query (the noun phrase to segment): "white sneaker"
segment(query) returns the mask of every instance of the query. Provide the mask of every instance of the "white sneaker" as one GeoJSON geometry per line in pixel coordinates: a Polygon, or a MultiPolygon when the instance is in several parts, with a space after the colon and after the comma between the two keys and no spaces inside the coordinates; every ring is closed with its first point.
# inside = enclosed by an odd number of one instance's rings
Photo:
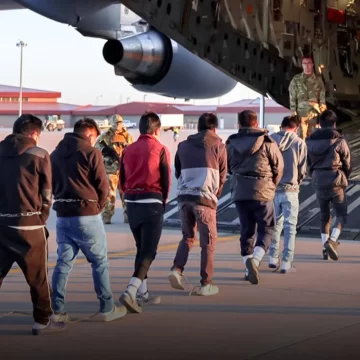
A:
{"type": "Polygon", "coordinates": [[[107,313],[100,313],[100,315],[102,319],[104,322],[108,322],[113,321],[119,319],[123,317],[127,314],[127,310],[125,306],[118,306],[120,307],[114,306],[113,310],[111,312],[107,313]]]}
{"type": "Polygon", "coordinates": [[[184,290],[183,281],[183,275],[177,271],[175,270],[173,270],[169,272],[168,277],[170,284],[172,287],[172,288],[180,290],[184,290]]]}
{"type": "Polygon", "coordinates": [[[54,322],[63,322],[65,323],[69,321],[69,317],[67,313],[65,312],[61,313],[55,313],[51,315],[51,320],[54,322]]]}
{"type": "Polygon", "coordinates": [[[269,268],[274,269],[278,269],[280,264],[279,263],[279,258],[271,257],[269,259],[269,268]]]}
{"type": "Polygon", "coordinates": [[[208,296],[215,295],[219,293],[219,289],[218,286],[210,284],[206,285],[204,285],[200,287],[199,292],[198,290],[197,295],[202,296],[208,296]]]}
{"type": "Polygon", "coordinates": [[[294,272],[296,272],[296,268],[294,267],[293,266],[291,262],[289,261],[283,261],[281,267],[281,273],[284,274],[294,272]]]}

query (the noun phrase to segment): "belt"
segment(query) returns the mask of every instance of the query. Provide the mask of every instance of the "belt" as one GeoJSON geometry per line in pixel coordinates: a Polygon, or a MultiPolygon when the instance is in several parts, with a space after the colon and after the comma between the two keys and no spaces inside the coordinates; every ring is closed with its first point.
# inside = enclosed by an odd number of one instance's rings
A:
{"type": "Polygon", "coordinates": [[[6,217],[10,218],[15,217],[27,217],[36,215],[40,215],[43,213],[39,211],[36,212],[32,212],[22,213],[13,214],[7,213],[6,214],[0,213],[0,217],[6,217]]]}
{"type": "Polygon", "coordinates": [[[97,202],[97,200],[89,199],[55,199],[54,202],[65,202],[69,203],[76,202],[86,201],[93,202],[97,202]]]}

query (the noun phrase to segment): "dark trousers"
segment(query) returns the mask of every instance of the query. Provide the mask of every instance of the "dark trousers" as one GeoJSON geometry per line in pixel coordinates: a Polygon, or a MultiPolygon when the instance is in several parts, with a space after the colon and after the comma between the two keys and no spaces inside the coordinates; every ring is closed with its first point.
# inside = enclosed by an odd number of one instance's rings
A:
{"type": "Polygon", "coordinates": [[[244,200],[235,202],[241,225],[241,236],[240,240],[241,248],[241,256],[247,256],[253,254],[254,247],[257,246],[261,247],[266,251],[267,251],[271,243],[273,237],[275,226],[275,214],[273,201],[264,202],[255,200],[244,200]],[[257,238],[255,243],[255,239],[256,229],[257,231],[257,238]]]}
{"type": "Polygon", "coordinates": [[[48,323],[49,319],[53,312],[51,306],[51,292],[48,280],[48,269],[47,265],[48,259],[48,248],[47,237],[43,228],[35,230],[20,230],[4,226],[0,226],[0,288],[4,279],[16,261],[23,273],[30,288],[31,297],[33,305],[33,315],[35,322],[45,325],[48,323]]]}
{"type": "Polygon", "coordinates": [[[189,253],[193,246],[196,239],[197,230],[199,231],[201,252],[201,268],[200,272],[202,285],[210,284],[212,281],[214,270],[214,261],[215,247],[217,236],[216,209],[214,209],[189,202],[184,202],[179,204],[179,208],[182,227],[182,233],[183,237],[179,244],[175,258],[173,269],[183,272],[188,259],[189,253]]]}
{"type": "Polygon", "coordinates": [[[147,274],[150,267],[157,254],[157,249],[161,236],[163,223],[164,207],[161,203],[137,203],[127,202],[128,217],[129,225],[135,239],[137,250],[135,261],[135,268],[133,276],[142,280],[147,279],[147,274]]]}
{"type": "Polygon", "coordinates": [[[347,201],[345,192],[345,188],[341,187],[336,187],[332,188],[316,188],[316,194],[317,198],[320,208],[320,227],[321,233],[326,234],[330,234],[331,222],[332,222],[330,209],[330,205],[332,202],[336,215],[336,219],[335,228],[337,228],[341,231],[347,220],[347,201]]]}

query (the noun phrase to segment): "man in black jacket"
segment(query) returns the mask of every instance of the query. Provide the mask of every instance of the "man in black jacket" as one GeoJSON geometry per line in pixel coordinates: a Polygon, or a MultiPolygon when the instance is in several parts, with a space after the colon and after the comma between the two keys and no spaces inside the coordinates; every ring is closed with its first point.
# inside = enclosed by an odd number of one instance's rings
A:
{"type": "Polygon", "coordinates": [[[239,215],[241,226],[241,251],[246,269],[245,277],[253,284],[258,284],[259,280],[258,268],[261,261],[271,243],[275,225],[275,214],[273,201],[276,188],[282,178],[284,165],[283,158],[275,141],[269,137],[264,129],[258,129],[257,113],[247,110],[239,114],[239,133],[230,136],[227,142],[228,164],[229,173],[233,175],[234,188],[232,195],[239,215]],[[255,241],[256,227],[258,235],[255,241]]]}
{"type": "Polygon", "coordinates": [[[66,324],[51,322],[50,317],[53,313],[51,305],[51,297],[47,274],[48,246],[47,242],[48,234],[45,225],[48,218],[52,199],[51,182],[51,168],[49,155],[47,151],[37,146],[42,128],[41,120],[31,115],[23,115],[15,121],[12,134],[6,137],[0,144],[0,168],[4,171],[0,171],[0,287],[5,277],[15,262],[19,265],[30,287],[31,296],[33,305],[33,315],[35,323],[32,329],[33,335],[38,335],[66,330],[66,324]]]}
{"type": "Polygon", "coordinates": [[[336,128],[337,115],[331,110],[326,110],[320,116],[320,123],[321,129],[316,130],[311,136],[306,139],[306,143],[308,148],[308,165],[310,173],[312,177],[312,182],[316,190],[316,194],[320,207],[321,235],[323,246],[323,257],[326,261],[329,255],[332,260],[338,260],[338,239],[342,229],[347,219],[347,204],[345,190],[348,185],[348,180],[351,173],[351,157],[349,147],[345,139],[336,128]],[[330,235],[331,221],[330,204],[332,201],[336,215],[336,221],[335,226],[330,235]]]}
{"type": "Polygon", "coordinates": [[[54,321],[68,321],[68,316],[65,310],[65,294],[68,277],[80,249],[84,254],[92,266],[94,286],[97,296],[100,301],[100,318],[104,321],[110,321],[126,316],[126,307],[115,307],[109,279],[107,251],[107,239],[103,223],[100,214],[105,205],[108,192],[108,182],[101,152],[93,147],[100,132],[95,121],[91,119],[83,119],[76,122],[73,133],[67,133],[51,155],[51,159],[53,174],[54,209],[57,213],[57,221],[56,225],[58,249],[58,259],[53,275],[53,291],[54,321]]]}

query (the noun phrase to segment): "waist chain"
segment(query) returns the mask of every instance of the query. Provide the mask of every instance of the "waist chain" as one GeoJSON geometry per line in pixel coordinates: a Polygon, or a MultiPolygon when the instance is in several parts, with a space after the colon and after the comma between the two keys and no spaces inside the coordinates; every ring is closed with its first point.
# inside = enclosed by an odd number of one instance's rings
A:
{"type": "Polygon", "coordinates": [[[86,201],[93,202],[97,202],[97,200],[89,199],[63,199],[59,198],[61,199],[55,199],[54,202],[64,202],[68,203],[77,202],[86,201]]]}
{"type": "Polygon", "coordinates": [[[40,215],[43,213],[39,211],[35,212],[31,212],[21,213],[14,214],[6,213],[0,213],[0,217],[5,217],[9,218],[18,217],[27,217],[36,215],[40,215]]]}

